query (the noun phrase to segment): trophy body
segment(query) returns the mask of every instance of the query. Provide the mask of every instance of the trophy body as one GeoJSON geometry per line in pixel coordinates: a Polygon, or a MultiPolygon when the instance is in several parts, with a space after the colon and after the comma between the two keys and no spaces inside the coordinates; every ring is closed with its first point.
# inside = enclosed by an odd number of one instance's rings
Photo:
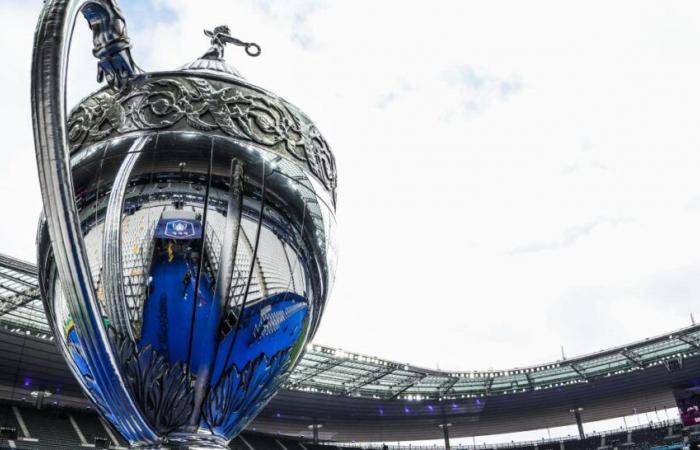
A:
{"type": "MultiPolygon", "coordinates": [[[[222,448],[256,416],[279,388],[315,332],[333,281],[335,267],[334,226],[336,175],[332,152],[312,122],[292,104],[247,82],[221,59],[228,29],[217,28],[211,35],[213,47],[204,57],[175,72],[139,74],[130,58],[122,15],[114,2],[48,1],[37,32],[33,81],[35,136],[44,210],[38,237],[40,281],[47,311],[59,345],[72,371],[96,407],[135,448],[222,448]],[[111,84],[86,99],[67,116],[64,105],[66,32],[81,11],[95,30],[100,72],[111,84]]],[[[240,43],[258,52],[257,45],[240,43]]]]}

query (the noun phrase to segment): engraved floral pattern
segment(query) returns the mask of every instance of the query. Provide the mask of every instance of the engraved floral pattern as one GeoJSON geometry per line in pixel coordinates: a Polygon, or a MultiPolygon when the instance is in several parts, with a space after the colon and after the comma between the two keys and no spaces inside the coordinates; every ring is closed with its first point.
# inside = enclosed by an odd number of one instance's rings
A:
{"type": "Polygon", "coordinates": [[[293,106],[275,97],[237,85],[190,76],[170,77],[147,79],[142,82],[133,81],[128,88],[119,91],[103,90],[84,101],[71,115],[68,125],[70,146],[73,150],[113,135],[145,130],[188,129],[222,134],[257,144],[291,156],[295,159],[306,163],[309,169],[329,191],[334,191],[337,185],[337,176],[335,160],[329,146],[313,123],[293,106]]]}

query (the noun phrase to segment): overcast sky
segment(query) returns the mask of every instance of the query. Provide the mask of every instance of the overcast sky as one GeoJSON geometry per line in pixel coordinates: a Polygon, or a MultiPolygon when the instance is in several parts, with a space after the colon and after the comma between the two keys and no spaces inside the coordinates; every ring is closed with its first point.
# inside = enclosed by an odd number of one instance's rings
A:
{"type": "MultiPolygon", "coordinates": [[[[122,0],[138,63],[147,70],[173,69],[199,56],[209,47],[201,29],[227,23],[236,37],[260,43],[263,56],[254,60],[235,47],[228,50],[227,59],[249,79],[298,104],[315,120],[334,149],[339,170],[339,266],[336,286],[315,342],[422,366],[464,370],[510,367],[559,360],[562,345],[568,358],[687,326],[700,298],[700,6],[697,2],[597,1],[556,1],[223,0],[122,0]]],[[[29,100],[29,77],[32,37],[42,0],[0,0],[0,84],[3,100],[0,112],[3,157],[0,166],[0,251],[32,261],[40,201],[33,148],[29,100]]],[[[97,87],[88,26],[81,20],[77,28],[69,95],[71,105],[97,87]]]]}

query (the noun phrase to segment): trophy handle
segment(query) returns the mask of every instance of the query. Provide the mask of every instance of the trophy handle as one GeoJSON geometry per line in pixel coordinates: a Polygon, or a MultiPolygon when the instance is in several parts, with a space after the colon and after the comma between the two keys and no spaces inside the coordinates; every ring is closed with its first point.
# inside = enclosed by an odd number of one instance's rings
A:
{"type": "MultiPolygon", "coordinates": [[[[98,75],[116,88],[124,87],[138,70],[130,56],[130,43],[126,33],[125,22],[115,0],[47,0],[40,17],[35,36],[32,72],[32,108],[36,154],[44,210],[58,273],[62,282],[63,292],[92,378],[90,382],[99,388],[102,401],[106,402],[115,413],[112,418],[126,439],[133,443],[155,443],[159,440],[130,396],[129,390],[123,381],[114,351],[111,346],[96,297],[82,235],[78,211],[75,202],[66,124],[67,114],[65,100],[68,57],[73,30],[78,14],[82,12],[87,19],[94,33],[95,55],[99,60],[98,75]]],[[[80,380],[85,388],[86,381],[80,380]]]]}
{"type": "Polygon", "coordinates": [[[131,77],[142,72],[134,62],[131,55],[131,43],[126,32],[126,22],[116,0],[90,0],[84,2],[81,11],[88,22],[93,32],[94,55],[98,60],[97,82],[101,82],[105,80],[112,86],[120,89],[126,86],[131,77]]]}

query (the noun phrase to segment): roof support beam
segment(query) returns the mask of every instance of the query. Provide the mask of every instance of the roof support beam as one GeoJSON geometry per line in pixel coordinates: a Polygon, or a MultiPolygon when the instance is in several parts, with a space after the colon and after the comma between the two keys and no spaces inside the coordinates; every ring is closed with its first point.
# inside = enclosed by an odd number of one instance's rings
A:
{"type": "Polygon", "coordinates": [[[630,350],[625,349],[620,352],[622,355],[636,366],[640,368],[644,368],[644,365],[638,355],[637,355],[630,350]]]}
{"type": "Polygon", "coordinates": [[[4,284],[0,283],[0,289],[10,292],[15,295],[20,296],[26,295],[25,292],[27,291],[21,291],[14,288],[12,288],[4,284]]]}
{"type": "Polygon", "coordinates": [[[27,291],[26,293],[17,293],[14,295],[4,298],[0,300],[0,316],[3,316],[24,306],[35,300],[40,300],[40,295],[39,290],[35,288],[27,291]]]}
{"type": "Polygon", "coordinates": [[[376,382],[382,378],[389,375],[394,372],[394,368],[390,368],[386,369],[382,368],[381,370],[371,372],[363,377],[352,382],[353,386],[348,390],[346,391],[346,395],[350,395],[357,391],[363,387],[376,382]]]}
{"type": "Polygon", "coordinates": [[[674,336],[677,338],[681,341],[689,345],[695,349],[700,349],[700,341],[696,338],[694,339],[684,335],[679,335],[681,336],[674,336]]]}
{"type": "Polygon", "coordinates": [[[576,364],[570,364],[569,367],[577,373],[582,379],[587,380],[588,380],[588,378],[583,370],[576,364]]]}
{"type": "Polygon", "coordinates": [[[286,388],[292,389],[321,374],[329,370],[342,364],[345,361],[342,359],[329,359],[318,364],[312,368],[313,372],[307,375],[302,378],[291,383],[286,388]]]}
{"type": "Polygon", "coordinates": [[[36,266],[30,263],[25,262],[5,255],[0,254],[0,267],[3,267],[32,276],[37,276],[38,272],[36,266]]]}
{"type": "Polygon", "coordinates": [[[396,387],[400,390],[392,395],[391,399],[395,399],[412,387],[427,377],[427,374],[419,374],[418,376],[410,378],[410,377],[403,383],[396,387]]]}
{"type": "MultiPolygon", "coordinates": [[[[37,284],[23,279],[18,277],[12,273],[0,272],[0,278],[5,278],[15,282],[21,284],[30,288],[36,288],[37,284]]],[[[5,269],[7,270],[7,268],[0,267],[0,270],[5,269]]]]}
{"type": "Polygon", "coordinates": [[[492,377],[488,379],[486,383],[485,390],[486,395],[490,395],[492,386],[494,382],[495,378],[493,375],[492,377]]]}
{"type": "Polygon", "coordinates": [[[457,383],[460,379],[459,377],[449,377],[449,379],[439,387],[439,393],[441,397],[447,394],[457,383]]]}
{"type": "Polygon", "coordinates": [[[526,372],[525,374],[524,374],[527,380],[529,385],[529,389],[533,389],[535,385],[534,386],[534,382],[530,374],[526,372]]]}

